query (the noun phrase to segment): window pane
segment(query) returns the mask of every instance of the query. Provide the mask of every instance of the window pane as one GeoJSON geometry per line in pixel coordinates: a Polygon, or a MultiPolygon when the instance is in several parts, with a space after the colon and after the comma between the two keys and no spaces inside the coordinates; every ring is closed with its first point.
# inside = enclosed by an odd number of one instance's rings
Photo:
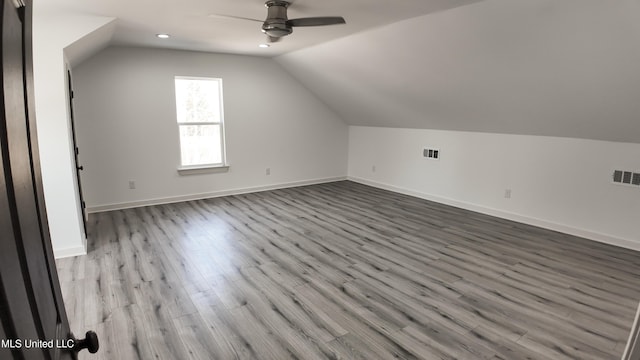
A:
{"type": "Polygon", "coordinates": [[[176,94],[177,116],[177,122],[220,122],[220,90],[218,80],[212,79],[183,79],[175,78],[176,94]]]}
{"type": "Polygon", "coordinates": [[[220,138],[220,125],[180,125],[180,138],[182,162],[183,166],[210,164],[222,164],[222,159],[220,138]]]}

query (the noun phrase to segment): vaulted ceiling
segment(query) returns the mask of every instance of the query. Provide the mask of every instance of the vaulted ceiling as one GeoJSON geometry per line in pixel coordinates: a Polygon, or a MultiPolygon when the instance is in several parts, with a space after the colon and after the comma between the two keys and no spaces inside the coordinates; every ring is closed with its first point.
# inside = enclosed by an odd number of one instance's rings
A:
{"type": "Polygon", "coordinates": [[[261,22],[220,17],[214,15],[224,15],[264,20],[267,14],[264,0],[71,0],[36,0],[36,6],[42,10],[63,11],[112,17],[117,18],[116,27],[111,43],[115,45],[155,47],[264,56],[274,56],[405,19],[477,2],[482,0],[404,0],[400,1],[376,0],[287,0],[290,4],[288,11],[289,18],[324,16],[343,16],[347,23],[343,25],[295,28],[293,34],[267,49],[262,49],[257,46],[267,40],[261,29],[261,22]],[[171,35],[171,39],[163,40],[156,37],[157,33],[167,33],[171,35]]]}
{"type": "Polygon", "coordinates": [[[488,0],[467,6],[407,20],[278,57],[279,62],[351,124],[359,125],[472,131],[568,137],[640,143],[640,0],[488,0]]]}
{"type": "Polygon", "coordinates": [[[220,14],[263,19],[267,13],[262,0],[90,0],[35,0],[42,11],[56,10],[116,17],[110,44],[159,47],[273,57],[348,123],[355,125],[440,129],[570,137],[640,143],[640,0],[399,0],[295,0],[290,8],[289,17],[337,15],[345,17],[347,25],[312,28],[296,28],[292,35],[266,49],[256,47],[265,40],[256,22],[208,16],[220,14]],[[154,36],[162,32],[171,33],[172,39],[162,41],[154,36]]]}

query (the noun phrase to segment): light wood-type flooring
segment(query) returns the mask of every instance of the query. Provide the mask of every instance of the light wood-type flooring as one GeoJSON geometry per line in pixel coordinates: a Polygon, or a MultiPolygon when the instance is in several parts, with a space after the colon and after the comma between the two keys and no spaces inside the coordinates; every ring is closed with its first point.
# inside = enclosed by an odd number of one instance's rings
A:
{"type": "Polygon", "coordinates": [[[100,335],[101,351],[91,359],[505,359],[620,359],[640,296],[640,258],[636,252],[345,181],[334,183],[94,214],[90,216],[87,256],[58,260],[65,302],[73,330],[79,335],[92,328],[100,335]]]}

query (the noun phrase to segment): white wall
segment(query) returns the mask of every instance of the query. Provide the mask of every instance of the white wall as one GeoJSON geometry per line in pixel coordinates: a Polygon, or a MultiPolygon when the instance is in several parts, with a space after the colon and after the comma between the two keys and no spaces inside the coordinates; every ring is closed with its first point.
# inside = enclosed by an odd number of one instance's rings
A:
{"type": "Polygon", "coordinates": [[[271,59],[243,56],[141,48],[109,47],[75,68],[74,79],[76,122],[81,161],[85,169],[82,176],[84,192],[88,208],[93,211],[211,196],[314,182],[346,177],[348,129],[345,123],[271,59]],[[223,79],[228,172],[191,175],[179,175],[176,170],[180,161],[179,141],[175,113],[174,76],[218,77],[223,79]],[[135,191],[128,188],[129,179],[137,182],[135,191]],[[265,175],[266,168],[271,168],[271,175],[265,175]]]}
{"type": "Polygon", "coordinates": [[[86,253],[85,239],[79,207],[77,187],[73,159],[69,124],[64,48],[112,21],[112,18],[84,15],[64,14],[41,9],[41,3],[36,2],[34,9],[33,38],[35,101],[43,185],[53,249],[56,257],[70,256],[86,253]]]}
{"type": "Polygon", "coordinates": [[[596,240],[640,250],[640,188],[611,184],[613,169],[640,171],[640,144],[610,142],[565,138],[450,131],[349,126],[349,179],[468,209],[536,225],[596,240]],[[438,161],[422,158],[422,147],[440,148],[442,158],[438,161]],[[511,199],[505,199],[505,189],[512,189],[511,199]]]}

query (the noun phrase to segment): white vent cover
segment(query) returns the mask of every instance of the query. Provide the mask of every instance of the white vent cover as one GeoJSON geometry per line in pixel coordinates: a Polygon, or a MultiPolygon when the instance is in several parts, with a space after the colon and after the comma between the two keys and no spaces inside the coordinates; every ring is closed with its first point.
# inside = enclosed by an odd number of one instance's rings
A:
{"type": "Polygon", "coordinates": [[[438,160],[440,157],[440,150],[438,149],[423,148],[423,157],[426,158],[438,160]]]}
{"type": "Polygon", "coordinates": [[[640,173],[636,172],[620,170],[614,170],[613,175],[613,182],[617,184],[637,186],[640,186],[640,173]]]}

